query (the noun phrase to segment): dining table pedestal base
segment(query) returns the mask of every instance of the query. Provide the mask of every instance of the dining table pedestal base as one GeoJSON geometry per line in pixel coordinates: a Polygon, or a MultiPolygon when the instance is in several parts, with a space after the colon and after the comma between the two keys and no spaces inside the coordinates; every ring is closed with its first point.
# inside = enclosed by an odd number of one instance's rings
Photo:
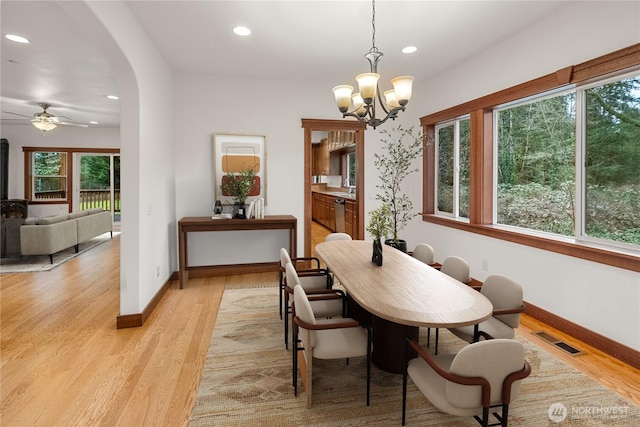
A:
{"type": "MultiPolygon", "coordinates": [[[[372,335],[373,345],[372,362],[379,368],[387,372],[398,374],[402,374],[405,368],[404,359],[405,338],[409,338],[418,341],[419,335],[419,328],[415,326],[402,325],[373,315],[372,324],[372,335]]],[[[416,351],[410,348],[409,359],[417,357],[416,351]]]]}

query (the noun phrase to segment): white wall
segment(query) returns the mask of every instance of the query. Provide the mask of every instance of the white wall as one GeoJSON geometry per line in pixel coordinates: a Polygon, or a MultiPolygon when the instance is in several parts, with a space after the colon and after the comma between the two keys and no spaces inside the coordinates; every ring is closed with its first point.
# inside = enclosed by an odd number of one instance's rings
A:
{"type": "MultiPolygon", "coordinates": [[[[635,349],[640,351],[640,273],[621,269],[427,223],[416,220],[404,234],[410,249],[422,241],[433,245],[439,262],[449,255],[463,256],[471,263],[471,275],[483,281],[491,273],[503,273],[511,276],[523,284],[525,299],[535,305],[635,349]],[[483,261],[488,261],[488,269],[483,271],[483,261]]],[[[526,81],[640,42],[640,2],[570,2],[565,8],[534,27],[528,28],[444,74],[428,81],[422,81],[417,85],[412,106],[419,104],[420,115],[423,116],[526,81]]],[[[422,200],[420,189],[413,186],[413,200],[422,200]]]]}
{"type": "MultiPolygon", "coordinates": [[[[267,215],[290,214],[298,218],[298,248],[301,253],[303,245],[304,136],[300,118],[339,118],[330,85],[310,85],[293,82],[244,80],[212,76],[177,73],[174,80],[175,95],[174,102],[175,126],[176,215],[178,219],[187,216],[206,216],[211,214],[214,200],[213,177],[213,133],[257,134],[266,136],[267,176],[267,203],[264,210],[267,215]],[[300,102],[300,93],[314,102],[300,102]]],[[[224,264],[230,261],[241,262],[277,261],[279,248],[288,246],[287,233],[249,233],[230,232],[218,233],[189,234],[190,265],[224,264]]]]}
{"type": "Polygon", "coordinates": [[[120,292],[121,296],[120,315],[141,313],[175,269],[176,236],[175,215],[175,184],[173,160],[173,99],[172,72],[147,35],[141,28],[124,2],[70,2],[60,1],[60,5],[78,23],[103,51],[114,70],[120,86],[121,124],[120,132],[121,144],[122,216],[120,292]]]}

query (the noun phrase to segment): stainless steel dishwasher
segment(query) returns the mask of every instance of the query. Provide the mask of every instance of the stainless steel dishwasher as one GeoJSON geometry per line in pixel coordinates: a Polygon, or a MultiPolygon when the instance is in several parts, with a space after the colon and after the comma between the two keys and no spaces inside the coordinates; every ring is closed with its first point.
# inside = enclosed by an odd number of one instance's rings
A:
{"type": "Polygon", "coordinates": [[[335,198],[335,228],[336,228],[335,232],[344,233],[345,231],[345,200],[341,198],[335,198]]]}

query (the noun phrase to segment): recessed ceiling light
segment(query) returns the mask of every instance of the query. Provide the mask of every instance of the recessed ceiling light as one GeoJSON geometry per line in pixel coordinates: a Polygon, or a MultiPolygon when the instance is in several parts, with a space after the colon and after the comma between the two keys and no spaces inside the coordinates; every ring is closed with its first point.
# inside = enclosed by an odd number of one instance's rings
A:
{"type": "Polygon", "coordinates": [[[99,123],[96,121],[89,121],[90,124],[94,124],[95,125],[99,123]]]}
{"type": "Polygon", "coordinates": [[[243,36],[247,36],[251,34],[251,30],[249,28],[242,26],[237,26],[233,28],[233,30],[236,35],[243,36]]]}
{"type": "Polygon", "coordinates": [[[402,49],[402,53],[409,54],[409,53],[413,53],[417,51],[417,47],[413,46],[408,46],[402,49]]]}
{"type": "Polygon", "coordinates": [[[18,35],[10,34],[6,34],[5,37],[6,38],[12,41],[19,43],[27,44],[31,42],[26,38],[18,35]]]}
{"type": "Polygon", "coordinates": [[[120,98],[118,96],[114,95],[108,95],[106,96],[108,99],[117,100],[120,98]]]}

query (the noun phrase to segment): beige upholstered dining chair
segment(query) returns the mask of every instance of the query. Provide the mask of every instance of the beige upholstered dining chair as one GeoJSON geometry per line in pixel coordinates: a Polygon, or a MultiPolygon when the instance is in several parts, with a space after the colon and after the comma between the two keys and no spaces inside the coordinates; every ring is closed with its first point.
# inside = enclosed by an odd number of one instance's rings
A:
{"type": "Polygon", "coordinates": [[[448,256],[443,262],[440,271],[457,280],[463,283],[470,283],[469,265],[467,261],[461,257],[455,256],[448,256]]]}
{"type": "MultiPolygon", "coordinates": [[[[326,242],[330,241],[345,240],[352,240],[352,238],[349,234],[341,232],[337,232],[335,233],[331,233],[326,236],[324,241],[326,242]]],[[[332,279],[335,280],[335,279],[332,273],[332,279]]]]}
{"type": "Polygon", "coordinates": [[[525,308],[523,301],[523,291],[521,286],[512,279],[504,275],[498,274],[494,274],[487,277],[479,291],[490,300],[494,309],[492,317],[474,326],[468,326],[448,329],[457,336],[470,343],[476,341],[478,337],[476,336],[478,331],[484,332],[495,338],[513,339],[515,335],[514,329],[519,326],[520,318],[520,313],[524,312],[525,308]]]}
{"type": "Polygon", "coordinates": [[[320,319],[310,300],[314,295],[308,296],[303,288],[299,285],[294,288],[293,320],[295,335],[294,350],[292,355],[294,395],[297,395],[298,352],[302,354],[306,366],[303,370],[307,409],[312,406],[312,397],[313,359],[347,359],[366,356],[366,404],[369,405],[371,360],[371,331],[369,327],[362,326],[358,321],[350,318],[342,318],[320,319]]]}
{"type": "MultiPolygon", "coordinates": [[[[469,266],[468,262],[463,258],[456,256],[449,256],[444,260],[440,269],[441,272],[463,283],[470,284],[469,266]]],[[[439,331],[436,327],[435,332],[435,354],[438,355],[438,345],[439,331]]],[[[430,327],[427,330],[427,347],[430,347],[430,327]]]]}
{"type": "Polygon", "coordinates": [[[412,256],[417,259],[428,265],[432,265],[436,264],[434,258],[434,252],[433,248],[429,245],[425,243],[419,243],[415,248],[413,252],[412,256]]]}
{"type": "Polygon", "coordinates": [[[322,290],[331,289],[333,282],[332,277],[326,269],[320,267],[320,262],[318,258],[312,257],[307,257],[291,258],[285,248],[281,248],[280,253],[280,315],[284,310],[284,332],[285,348],[288,348],[288,332],[290,307],[289,302],[290,296],[293,292],[294,285],[287,286],[286,266],[291,263],[296,273],[297,283],[299,283],[307,290],[322,290]],[[305,265],[305,268],[295,267],[298,264],[305,265]]]}
{"type": "Polygon", "coordinates": [[[329,234],[326,236],[324,241],[346,240],[352,240],[351,236],[349,234],[345,233],[337,232],[339,233],[333,233],[329,234]]]}
{"type": "Polygon", "coordinates": [[[406,342],[405,355],[410,345],[417,352],[419,357],[408,361],[403,377],[402,425],[406,423],[407,377],[411,378],[413,382],[426,398],[441,411],[458,416],[472,416],[483,426],[489,426],[489,414],[492,413],[504,427],[508,424],[509,406],[519,395],[521,380],[529,376],[532,369],[524,357],[525,352],[522,344],[515,340],[503,339],[491,339],[467,345],[456,354],[431,356],[413,340],[406,342]]]}

